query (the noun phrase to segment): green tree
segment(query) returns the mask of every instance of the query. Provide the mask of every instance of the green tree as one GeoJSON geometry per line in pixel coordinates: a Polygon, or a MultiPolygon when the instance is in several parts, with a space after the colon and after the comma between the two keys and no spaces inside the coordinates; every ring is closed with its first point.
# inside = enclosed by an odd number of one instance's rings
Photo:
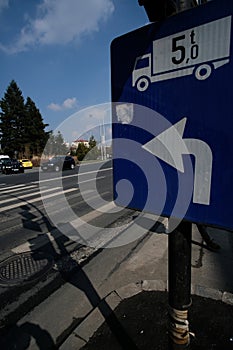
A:
{"type": "Polygon", "coordinates": [[[90,150],[94,148],[95,146],[96,148],[97,142],[94,137],[93,135],[92,135],[89,140],[89,146],[90,150]]]}
{"type": "Polygon", "coordinates": [[[67,154],[69,150],[60,131],[59,130],[55,136],[53,132],[50,132],[50,135],[45,148],[44,151],[44,155],[48,156],[61,155],[65,155],[67,154]]]}
{"type": "Polygon", "coordinates": [[[35,155],[40,155],[49,137],[49,133],[45,131],[47,124],[44,124],[41,114],[35,104],[29,96],[27,99],[26,104],[24,104],[24,99],[21,91],[14,80],[12,80],[7,89],[0,103],[1,112],[0,113],[0,129],[1,147],[2,151],[12,157],[16,156],[20,157],[24,156],[29,157],[35,155]]]}
{"type": "Polygon", "coordinates": [[[69,151],[64,139],[63,136],[59,130],[57,133],[57,135],[55,135],[55,151],[57,155],[64,155],[68,153],[68,151],[69,151]]]}
{"type": "Polygon", "coordinates": [[[25,128],[25,146],[27,145],[29,148],[31,155],[39,155],[42,153],[47,141],[48,141],[49,136],[49,132],[46,132],[45,129],[48,125],[43,123],[43,119],[39,110],[36,106],[32,99],[28,96],[27,99],[25,106],[25,116],[24,120],[25,128]]]}
{"type": "Polygon", "coordinates": [[[52,131],[50,131],[48,140],[44,149],[43,153],[45,156],[49,156],[54,155],[55,143],[55,137],[52,131]]]}
{"type": "Polygon", "coordinates": [[[18,153],[22,152],[24,140],[24,118],[25,112],[24,99],[21,91],[14,80],[12,80],[7,89],[4,96],[0,102],[0,106],[1,110],[0,115],[1,120],[0,123],[0,127],[1,147],[4,153],[5,153],[12,157],[18,153]]]}
{"type": "Polygon", "coordinates": [[[91,160],[96,160],[100,154],[100,152],[98,148],[97,147],[97,142],[94,137],[93,135],[92,135],[89,140],[89,147],[87,151],[86,159],[91,160]]]}
{"type": "Polygon", "coordinates": [[[82,142],[81,141],[78,145],[77,152],[76,150],[76,155],[79,161],[82,161],[88,152],[89,151],[89,147],[85,146],[86,145],[82,142]]]}

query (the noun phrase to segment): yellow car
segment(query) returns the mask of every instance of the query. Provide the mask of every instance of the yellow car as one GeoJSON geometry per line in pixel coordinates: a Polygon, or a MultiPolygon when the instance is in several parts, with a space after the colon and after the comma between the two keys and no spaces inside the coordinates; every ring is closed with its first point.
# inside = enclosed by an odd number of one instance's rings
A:
{"type": "Polygon", "coordinates": [[[31,161],[28,159],[21,159],[20,161],[22,164],[24,168],[32,169],[33,165],[31,161]]]}

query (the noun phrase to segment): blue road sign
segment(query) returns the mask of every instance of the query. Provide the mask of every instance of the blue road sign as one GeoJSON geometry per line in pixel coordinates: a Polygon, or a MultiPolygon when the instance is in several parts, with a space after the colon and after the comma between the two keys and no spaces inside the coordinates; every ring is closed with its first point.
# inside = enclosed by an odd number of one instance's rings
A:
{"type": "Polygon", "coordinates": [[[233,1],[229,0],[217,0],[178,14],[158,23],[153,23],[114,39],[111,46],[112,99],[113,103],[113,153],[115,202],[120,205],[157,214],[233,230],[233,208],[232,204],[233,184],[233,168],[232,164],[233,146],[233,90],[231,86],[233,79],[232,28],[233,1]]]}

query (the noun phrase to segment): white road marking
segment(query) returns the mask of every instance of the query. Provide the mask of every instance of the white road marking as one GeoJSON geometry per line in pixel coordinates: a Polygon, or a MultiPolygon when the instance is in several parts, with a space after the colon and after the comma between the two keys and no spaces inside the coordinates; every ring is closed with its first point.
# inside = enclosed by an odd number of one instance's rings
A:
{"type": "Polygon", "coordinates": [[[2,212],[19,207],[26,203],[28,203],[30,205],[32,203],[34,203],[41,200],[46,199],[53,197],[58,196],[62,194],[63,194],[76,191],[79,189],[75,188],[70,188],[72,189],[63,190],[59,192],[53,193],[49,195],[39,197],[35,198],[25,201],[25,203],[22,201],[21,203],[17,203],[7,206],[0,208],[0,212],[2,212]]]}
{"type": "Polygon", "coordinates": [[[97,170],[95,170],[83,173],[70,175],[62,177],[57,177],[50,179],[43,179],[36,181],[31,182],[35,184],[46,182],[55,181],[56,181],[60,179],[63,179],[64,180],[71,177],[75,177],[91,174],[99,172],[102,172],[113,169],[112,167],[110,168],[103,169],[97,170]]]}
{"type": "Polygon", "coordinates": [[[17,188],[25,186],[25,184],[21,184],[17,185],[13,185],[5,187],[1,189],[0,190],[5,190],[13,188],[17,188]]]}
{"type": "Polygon", "coordinates": [[[23,198],[31,197],[37,195],[39,195],[45,192],[47,193],[61,188],[62,187],[57,187],[53,188],[48,189],[50,188],[48,188],[44,190],[40,191],[36,191],[36,192],[29,193],[22,195],[12,198],[10,198],[0,201],[0,204],[4,204],[10,202],[20,199],[25,199],[23,198]]]}
{"type": "Polygon", "coordinates": [[[7,188],[9,189],[4,188],[0,188],[0,194],[5,194],[6,192],[6,194],[22,190],[26,189],[25,190],[33,188],[38,188],[38,186],[34,185],[25,185],[25,186],[23,189],[22,186],[19,190],[18,186],[16,189],[14,185],[14,188],[10,187],[7,188]]]}

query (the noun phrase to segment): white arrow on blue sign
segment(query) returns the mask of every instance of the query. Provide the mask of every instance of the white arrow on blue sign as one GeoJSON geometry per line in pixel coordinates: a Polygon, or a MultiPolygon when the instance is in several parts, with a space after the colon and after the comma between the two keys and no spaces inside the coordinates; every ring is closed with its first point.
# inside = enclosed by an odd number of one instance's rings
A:
{"type": "MultiPolygon", "coordinates": [[[[158,175],[154,173],[154,183],[147,188],[143,172],[136,169],[130,160],[139,157],[149,163],[158,162],[163,171],[167,186],[167,198],[161,214],[157,212],[158,197],[150,208],[152,213],[168,216],[172,215],[174,206],[182,206],[182,197],[180,183],[184,188],[190,180],[188,157],[193,167],[192,190],[193,194],[183,218],[190,221],[233,230],[233,208],[232,204],[233,184],[233,168],[232,164],[233,144],[232,132],[233,128],[233,96],[232,83],[233,79],[232,44],[232,24],[233,4],[231,0],[216,0],[190,10],[182,12],[159,23],[150,24],[113,40],[111,50],[112,100],[125,111],[131,111],[124,121],[113,106],[113,146],[114,138],[118,140],[117,149],[113,147],[114,168],[113,171],[115,188],[120,180],[125,179],[130,181],[134,189],[134,195],[128,206],[140,210],[144,209],[146,190],[159,195],[158,175]],[[119,138],[132,141],[141,144],[142,152],[130,147],[120,147],[119,138]],[[150,113],[138,111],[139,105],[151,110],[163,117],[165,122],[161,123],[150,113]],[[181,181],[178,185],[178,176],[181,181]]],[[[121,198],[115,194],[115,202],[121,206],[121,198]]],[[[180,219],[179,210],[175,214],[180,219]]]]}
{"type": "Polygon", "coordinates": [[[194,203],[209,205],[210,203],[211,175],[212,177],[212,153],[210,147],[203,141],[195,139],[182,139],[187,118],[183,118],[183,119],[160,134],[142,146],[143,148],[164,161],[172,166],[180,172],[185,172],[182,155],[187,154],[191,154],[195,156],[195,160],[193,200],[194,203]]]}

